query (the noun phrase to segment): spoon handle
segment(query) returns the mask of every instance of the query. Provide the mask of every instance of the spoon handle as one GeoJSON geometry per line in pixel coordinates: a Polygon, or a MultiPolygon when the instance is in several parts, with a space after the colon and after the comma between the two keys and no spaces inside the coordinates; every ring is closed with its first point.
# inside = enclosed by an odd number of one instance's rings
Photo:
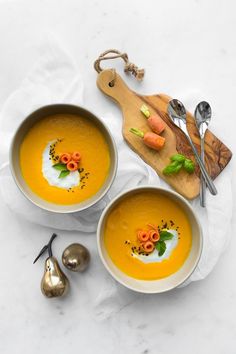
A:
{"type": "MultiPolygon", "coordinates": [[[[202,207],[205,207],[206,205],[206,184],[203,176],[201,173],[200,182],[200,203],[202,207]]],[[[201,139],[201,159],[204,164],[205,158],[205,152],[204,139],[204,135],[201,139]]]]}
{"type": "Polygon", "coordinates": [[[187,135],[187,137],[191,146],[195,156],[200,168],[202,174],[205,180],[210,192],[212,195],[216,195],[217,193],[216,187],[215,186],[211,178],[206,170],[206,169],[195,147],[195,146],[192,141],[189,135],[187,135]]]}

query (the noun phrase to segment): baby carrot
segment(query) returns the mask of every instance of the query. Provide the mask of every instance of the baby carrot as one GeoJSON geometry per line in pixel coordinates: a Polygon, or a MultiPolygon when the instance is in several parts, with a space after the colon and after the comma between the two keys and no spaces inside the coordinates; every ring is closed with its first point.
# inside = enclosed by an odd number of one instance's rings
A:
{"type": "Polygon", "coordinates": [[[146,105],[142,105],[140,110],[147,119],[148,124],[152,130],[154,132],[158,134],[162,133],[164,130],[166,126],[166,125],[162,119],[158,114],[152,115],[151,115],[149,110],[147,106],[146,105]]]}
{"type": "Polygon", "coordinates": [[[148,118],[148,123],[150,127],[155,133],[159,134],[163,132],[166,126],[164,122],[161,118],[161,117],[157,115],[153,115],[148,118]]]}
{"type": "Polygon", "coordinates": [[[158,151],[159,150],[163,147],[165,142],[165,138],[158,135],[156,133],[150,132],[145,133],[137,129],[133,128],[131,128],[130,131],[131,132],[136,135],[142,138],[145,145],[149,147],[158,151]]]}

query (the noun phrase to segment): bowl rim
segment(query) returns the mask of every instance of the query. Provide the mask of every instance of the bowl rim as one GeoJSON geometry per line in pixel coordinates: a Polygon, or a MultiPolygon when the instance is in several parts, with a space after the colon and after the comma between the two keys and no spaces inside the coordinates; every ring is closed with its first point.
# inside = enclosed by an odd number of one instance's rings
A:
{"type": "MultiPolygon", "coordinates": [[[[96,238],[97,238],[97,247],[100,258],[105,268],[116,281],[124,286],[129,289],[136,292],[146,294],[158,294],[173,290],[179,287],[192,275],[198,264],[202,254],[203,246],[203,234],[201,225],[198,217],[192,207],[185,198],[176,192],[163,187],[156,186],[152,184],[145,184],[139,186],[133,187],[119,193],[116,197],[111,200],[103,211],[98,222],[96,238]],[[144,189],[153,189],[165,192],[175,196],[191,211],[195,219],[197,225],[199,229],[199,247],[197,256],[193,268],[192,266],[186,275],[177,285],[166,287],[165,289],[156,291],[157,290],[145,289],[139,289],[132,285],[128,284],[115,274],[113,272],[108,265],[103,256],[101,245],[101,231],[102,225],[107,214],[114,204],[121,198],[125,195],[131,193],[135,192],[144,189]]],[[[139,281],[148,282],[154,282],[159,280],[141,280],[130,277],[131,279],[139,281]]],[[[118,269],[118,267],[113,263],[118,269]]]]}
{"type": "Polygon", "coordinates": [[[116,143],[112,135],[110,129],[106,125],[93,111],[88,109],[81,105],[72,104],[68,103],[51,103],[53,104],[44,105],[30,112],[20,123],[17,127],[12,137],[9,152],[9,164],[11,173],[13,177],[15,183],[25,198],[41,209],[51,212],[61,214],[65,214],[76,213],[85,210],[89,208],[97,203],[104,197],[111,187],[113,183],[117,173],[118,161],[118,156],[116,143]],[[16,138],[23,125],[25,124],[26,120],[30,119],[31,116],[41,110],[53,107],[54,106],[62,107],[66,107],[65,106],[83,110],[89,115],[94,116],[95,118],[103,128],[109,137],[111,142],[114,157],[113,158],[113,168],[110,174],[110,181],[107,186],[103,191],[96,199],[92,200],[87,204],[81,207],[76,208],[73,206],[78,205],[78,207],[80,203],[68,205],[64,205],[67,207],[67,210],[56,210],[52,207],[50,205],[60,205],[58,204],[49,202],[48,206],[44,205],[30,197],[21,185],[18,180],[15,170],[13,160],[13,155],[14,145],[16,141],[16,138]]]}

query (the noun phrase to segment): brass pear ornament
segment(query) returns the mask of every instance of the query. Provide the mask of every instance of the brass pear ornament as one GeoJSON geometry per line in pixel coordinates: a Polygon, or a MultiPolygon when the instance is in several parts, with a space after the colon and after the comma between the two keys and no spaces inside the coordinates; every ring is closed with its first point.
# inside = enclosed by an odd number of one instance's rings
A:
{"type": "Polygon", "coordinates": [[[41,283],[41,290],[44,295],[48,298],[59,297],[63,295],[67,292],[69,285],[68,279],[61,269],[57,260],[52,254],[52,243],[57,235],[54,233],[51,238],[48,244],[44,246],[37,257],[33,263],[35,263],[45,252],[47,249],[49,257],[46,259],[45,264],[44,274],[41,283]]]}
{"type": "Polygon", "coordinates": [[[74,244],[69,245],[64,251],[62,255],[62,261],[65,267],[70,270],[76,272],[82,272],[88,267],[90,260],[90,254],[87,248],[84,246],[78,243],[74,243],[74,244]]]}

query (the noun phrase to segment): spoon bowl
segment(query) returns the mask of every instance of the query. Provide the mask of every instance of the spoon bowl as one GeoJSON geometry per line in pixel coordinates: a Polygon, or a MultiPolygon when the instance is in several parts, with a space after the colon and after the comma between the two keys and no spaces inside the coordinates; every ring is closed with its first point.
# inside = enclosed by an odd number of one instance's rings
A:
{"type": "Polygon", "coordinates": [[[183,104],[178,99],[174,99],[170,101],[168,107],[168,112],[170,115],[172,119],[172,117],[174,118],[181,119],[186,121],[186,110],[183,104]]]}
{"type": "Polygon", "coordinates": [[[178,99],[174,99],[169,102],[167,109],[169,116],[175,125],[178,126],[188,137],[188,133],[186,125],[186,110],[183,104],[178,99]]]}
{"type": "Polygon", "coordinates": [[[199,131],[201,138],[203,138],[210,122],[212,113],[211,107],[208,102],[205,101],[201,101],[197,106],[194,113],[195,121],[199,131]]]}

